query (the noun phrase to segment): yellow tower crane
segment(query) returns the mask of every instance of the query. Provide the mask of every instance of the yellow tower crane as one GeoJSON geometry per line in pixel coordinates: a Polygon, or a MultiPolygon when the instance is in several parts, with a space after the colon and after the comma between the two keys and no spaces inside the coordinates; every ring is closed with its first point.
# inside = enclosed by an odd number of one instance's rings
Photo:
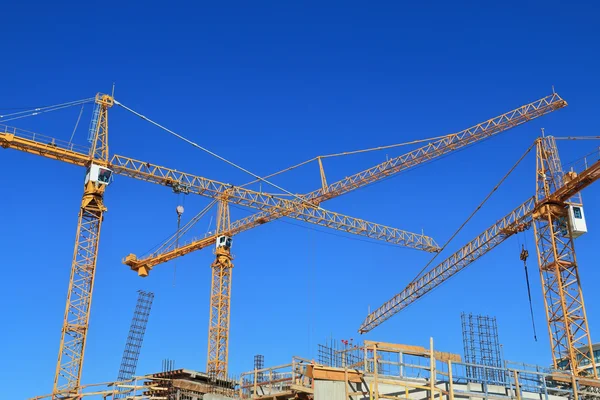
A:
{"type": "MultiPolygon", "coordinates": [[[[291,201],[292,206],[285,209],[265,210],[236,221],[229,223],[229,213],[225,225],[220,225],[218,233],[192,242],[179,247],[176,240],[177,234],[165,242],[158,250],[143,258],[130,254],[122,261],[141,276],[147,276],[150,270],[157,265],[217,243],[217,261],[211,265],[213,272],[211,294],[207,365],[207,371],[222,379],[227,376],[227,352],[229,336],[229,326],[231,267],[226,267],[219,260],[231,262],[231,256],[227,248],[227,255],[217,240],[224,240],[249,229],[286,216],[293,218],[306,207],[306,201],[318,205],[325,201],[389,177],[481,141],[502,132],[564,107],[568,104],[556,92],[548,96],[456,133],[444,136],[409,152],[330,184],[327,183],[321,157],[318,158],[321,181],[321,188],[300,196],[300,200],[291,201]],[[225,287],[228,293],[222,292],[225,287]],[[216,269],[216,265],[223,266],[216,269]]],[[[403,242],[408,239],[373,225],[364,224],[356,228],[365,236],[394,243],[399,239],[403,242]]],[[[429,242],[416,247],[423,250],[435,252],[440,250],[429,242]]],[[[340,220],[329,220],[323,225],[335,229],[340,229],[340,220]]],[[[219,216],[224,207],[221,202],[219,216]]]]}
{"type": "Polygon", "coordinates": [[[534,226],[539,267],[542,284],[554,369],[572,370],[576,376],[584,376],[589,370],[594,378],[599,378],[596,369],[576,258],[573,239],[585,231],[581,201],[574,198],[585,188],[600,178],[600,160],[578,174],[571,172],[563,174],[554,137],[544,137],[536,141],[536,196],[529,199],[439,264],[412,281],[406,288],[367,316],[359,329],[360,334],[368,332],[422,297],[484,255],[513,235],[534,226]]]}
{"type": "MultiPolygon", "coordinates": [[[[239,187],[120,155],[109,156],[108,141],[108,109],[118,103],[111,95],[99,94],[95,96],[95,107],[92,121],[93,131],[90,149],[54,138],[0,124],[0,146],[33,154],[87,168],[73,260],[53,391],[55,398],[71,398],[78,395],[87,336],[101,226],[106,208],[102,197],[113,173],[169,187],[177,193],[195,194],[214,199],[226,198],[228,203],[242,205],[275,214],[285,214],[292,218],[302,221],[425,251],[436,252],[438,248],[433,239],[422,234],[416,234],[325,210],[305,202],[298,203],[276,196],[239,187]]],[[[138,273],[144,276],[145,268],[138,268],[138,273]]]]}
{"type": "Polygon", "coordinates": [[[53,392],[60,392],[66,390],[73,389],[72,382],[78,382],[81,373],[89,323],[89,312],[91,304],[101,226],[106,208],[103,201],[104,191],[110,180],[111,171],[107,167],[109,159],[108,138],[108,109],[114,105],[113,98],[107,95],[96,95],[96,103],[95,126],[90,154],[92,159],[87,163],[88,171],[85,179],[83,196],[78,218],[77,232],[69,285],[56,370],[53,387],[53,392]]]}
{"type": "Polygon", "coordinates": [[[231,251],[232,237],[225,235],[230,229],[229,205],[226,196],[218,202],[217,227],[216,231],[217,237],[215,252],[215,260],[211,265],[212,274],[211,283],[208,343],[208,357],[207,370],[218,378],[226,377],[227,371],[228,349],[228,335],[230,323],[231,271],[233,267],[231,251]]]}

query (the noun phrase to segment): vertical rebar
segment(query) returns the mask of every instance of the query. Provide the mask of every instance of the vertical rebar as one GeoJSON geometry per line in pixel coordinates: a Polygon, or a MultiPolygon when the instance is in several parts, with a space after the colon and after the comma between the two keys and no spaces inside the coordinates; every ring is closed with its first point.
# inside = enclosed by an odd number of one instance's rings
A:
{"type": "MultiPolygon", "coordinates": [[[[123,381],[132,379],[136,371],[138,361],[151,309],[154,296],[153,292],[147,292],[140,290],[138,296],[135,308],[120,366],[117,381],[123,381]]],[[[114,397],[115,399],[122,398],[123,393],[119,393],[114,397]]]]}
{"type": "Polygon", "coordinates": [[[254,358],[254,369],[258,376],[257,377],[258,382],[262,382],[263,378],[263,372],[257,372],[257,370],[262,370],[264,367],[264,355],[255,355],[254,358]]]}
{"type": "Polygon", "coordinates": [[[466,371],[467,377],[477,382],[505,383],[505,377],[501,370],[496,368],[502,368],[503,365],[496,318],[487,316],[461,313],[461,319],[463,338],[464,357],[466,363],[481,366],[467,366],[466,371]]]}

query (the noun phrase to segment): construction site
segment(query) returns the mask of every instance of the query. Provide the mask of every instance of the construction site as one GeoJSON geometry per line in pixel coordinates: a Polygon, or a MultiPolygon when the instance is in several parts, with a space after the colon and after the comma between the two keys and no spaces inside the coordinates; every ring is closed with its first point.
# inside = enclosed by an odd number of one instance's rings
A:
{"type": "Polygon", "coordinates": [[[0,132],[0,400],[600,400],[600,161],[600,119],[596,118],[600,80],[600,1],[332,1],[30,1],[3,1],[0,132]]]}
{"type": "MultiPolygon", "coordinates": [[[[521,156],[455,233],[461,230],[528,155],[535,160],[535,171],[531,171],[531,196],[497,213],[497,220],[467,243],[440,243],[423,233],[411,232],[328,210],[327,201],[434,161],[442,168],[445,156],[460,157],[459,151],[500,134],[509,135],[526,128],[527,123],[567,107],[567,102],[555,91],[534,101],[505,107],[510,110],[455,133],[423,139],[410,138],[395,147],[409,146],[413,148],[364,170],[352,171],[342,180],[332,182],[322,160],[335,155],[320,156],[267,176],[257,175],[120,102],[114,94],[99,93],[90,98],[9,113],[0,117],[0,145],[5,151],[26,153],[82,169],[85,173],[65,309],[53,387],[31,399],[149,399],[160,400],[245,399],[367,400],[380,399],[507,399],[574,400],[600,397],[600,348],[593,343],[588,321],[598,313],[585,307],[575,248],[576,239],[588,232],[581,193],[600,178],[600,158],[597,150],[584,156],[581,163],[566,170],[558,152],[562,140],[588,140],[594,137],[555,137],[542,130],[521,156]],[[231,299],[238,287],[232,288],[236,235],[279,219],[289,219],[373,241],[430,253],[430,260],[420,273],[387,301],[370,311],[352,334],[370,332],[508,240],[526,231],[536,239],[531,255],[524,245],[520,255],[528,278],[540,275],[549,341],[545,366],[504,360],[497,321],[493,316],[464,313],[456,324],[462,328],[464,353],[450,352],[436,346],[436,337],[423,337],[429,346],[368,340],[360,341],[331,339],[314,345],[314,355],[288,354],[288,364],[266,365],[264,355],[255,355],[253,368],[233,374],[228,364],[238,356],[230,351],[231,299]],[[93,294],[110,288],[94,286],[98,254],[102,254],[100,235],[108,206],[104,198],[114,180],[128,178],[162,186],[178,195],[206,197],[209,203],[194,217],[186,219],[182,205],[176,206],[177,230],[145,256],[123,253],[122,266],[143,280],[151,279],[156,267],[205,248],[214,252],[211,272],[207,344],[189,343],[194,347],[206,347],[206,364],[180,366],[167,359],[157,370],[138,370],[138,361],[144,357],[143,344],[155,299],[162,294],[139,289],[137,303],[126,311],[132,321],[118,371],[109,382],[83,382],[82,371],[96,360],[84,357],[89,332],[97,328],[90,321],[93,294]],[[253,177],[249,184],[236,185],[109,152],[109,115],[117,108],[253,177]],[[74,107],[83,109],[84,103],[92,106],[86,143],[80,144],[42,132],[34,132],[16,126],[26,117],[42,118],[46,114],[74,107]],[[312,192],[294,193],[272,182],[272,177],[311,162],[318,164],[320,179],[312,192]],[[215,215],[215,230],[190,240],[199,220],[215,215]],[[252,215],[231,222],[230,209],[233,205],[254,210],[252,215]]],[[[383,148],[358,149],[355,153],[393,148],[382,143],[383,148]]],[[[530,303],[539,293],[529,291],[530,303]]],[[[53,371],[36,370],[37,374],[49,374],[53,371]]]]}

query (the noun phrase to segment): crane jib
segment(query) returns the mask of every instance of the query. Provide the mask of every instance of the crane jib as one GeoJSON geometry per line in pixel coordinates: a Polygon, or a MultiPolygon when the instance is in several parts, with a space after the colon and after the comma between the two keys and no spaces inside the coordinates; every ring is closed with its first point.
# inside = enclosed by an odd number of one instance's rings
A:
{"type": "Polygon", "coordinates": [[[419,279],[373,312],[369,314],[359,329],[359,333],[366,333],[382,323],[451,277],[494,248],[513,234],[519,232],[519,226],[530,223],[534,213],[547,204],[562,204],[600,178],[600,161],[597,161],[568,182],[547,198],[537,203],[531,198],[510,213],[441,263],[427,272],[419,279]]]}

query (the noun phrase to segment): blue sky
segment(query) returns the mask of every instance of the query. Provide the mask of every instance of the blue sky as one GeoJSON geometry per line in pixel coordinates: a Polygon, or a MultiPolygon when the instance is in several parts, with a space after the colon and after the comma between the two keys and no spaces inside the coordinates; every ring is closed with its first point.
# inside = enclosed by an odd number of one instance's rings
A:
{"type": "MultiPolygon", "coordinates": [[[[569,107],[436,162],[325,203],[325,208],[411,231],[423,231],[443,244],[541,132],[559,136],[600,134],[595,95],[599,92],[597,7],[590,3],[547,1],[482,6],[480,2],[408,4],[394,2],[228,2],[220,5],[145,3],[11,3],[3,6],[2,114],[14,108],[53,104],[89,97],[116,84],[116,99],[263,176],[317,155],[380,146],[455,132],[552,93],[552,85],[569,103],[569,107]]],[[[360,339],[356,331],[368,311],[399,292],[431,256],[414,250],[376,244],[284,219],[235,237],[230,356],[231,373],[251,370],[253,354],[264,354],[267,366],[288,362],[293,355],[316,357],[316,345],[327,337],[360,339]]],[[[117,176],[105,195],[108,210],[103,227],[83,380],[87,383],[115,380],[138,288],[157,293],[138,370],[139,374],[159,370],[163,358],[174,359],[177,367],[205,369],[211,248],[177,260],[177,278],[173,287],[173,263],[157,267],[144,281],[119,262],[130,251],[141,255],[176,229],[175,205],[184,204],[186,221],[208,203],[206,198],[178,196],[166,188],[117,176]]],[[[0,293],[3,327],[0,331],[0,377],[7,400],[50,392],[55,367],[84,171],[77,167],[8,149],[0,153],[2,176],[0,218],[1,268],[0,293]]],[[[425,345],[431,335],[440,349],[461,353],[460,311],[496,315],[506,358],[545,365],[551,362],[539,277],[531,257],[532,291],[539,341],[533,342],[522,262],[518,261],[521,242],[534,254],[532,231],[508,241],[442,287],[367,335],[368,339],[425,345]]],[[[110,112],[110,151],[238,185],[249,180],[246,175],[115,107],[110,112]]],[[[448,248],[448,254],[534,194],[534,159],[532,153],[448,248]]],[[[599,276],[594,246],[598,239],[600,189],[596,185],[583,192],[589,233],[575,242],[593,339],[598,340],[600,295],[594,288],[599,276]]],[[[18,122],[16,126],[68,140],[80,109],[72,109],[18,122]]],[[[333,181],[402,153],[400,149],[324,161],[329,182],[333,181]]],[[[290,191],[302,193],[320,186],[318,167],[312,164],[273,180],[290,191]]],[[[597,148],[598,142],[559,142],[564,164],[597,148]]],[[[74,140],[85,145],[89,106],[74,140]]],[[[209,216],[193,232],[199,236],[209,229],[209,216]]],[[[232,219],[247,216],[251,210],[232,208],[232,219]]]]}

